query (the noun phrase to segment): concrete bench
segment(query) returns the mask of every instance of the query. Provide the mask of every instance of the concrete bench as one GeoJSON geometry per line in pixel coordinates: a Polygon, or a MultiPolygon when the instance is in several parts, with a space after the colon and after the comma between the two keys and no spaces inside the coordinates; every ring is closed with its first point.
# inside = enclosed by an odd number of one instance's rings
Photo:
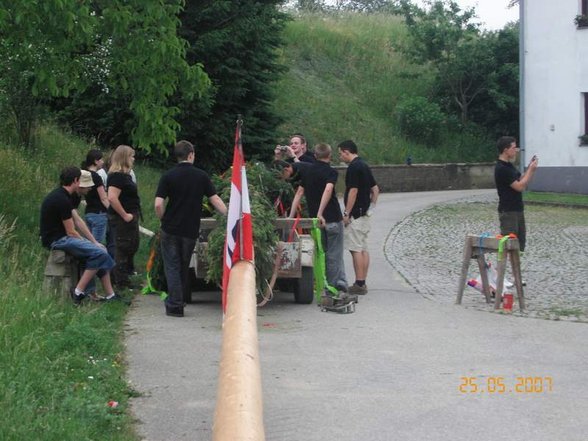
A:
{"type": "Polygon", "coordinates": [[[80,274],[79,265],[79,261],[73,257],[60,250],[52,250],[49,254],[44,273],[43,291],[48,292],[52,291],[55,292],[69,294],[71,288],[76,286],[79,280],[80,274]]]}

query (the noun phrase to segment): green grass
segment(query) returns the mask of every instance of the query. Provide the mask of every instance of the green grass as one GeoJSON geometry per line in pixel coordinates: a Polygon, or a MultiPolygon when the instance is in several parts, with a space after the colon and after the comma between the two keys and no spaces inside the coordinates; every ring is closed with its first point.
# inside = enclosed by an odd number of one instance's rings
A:
{"type": "MultiPolygon", "coordinates": [[[[86,143],[51,126],[44,126],[36,135],[39,148],[28,150],[0,145],[0,187],[2,191],[0,202],[0,303],[0,402],[3,410],[0,414],[0,439],[5,440],[137,440],[128,408],[129,398],[134,395],[125,381],[125,364],[122,341],[123,322],[128,308],[122,304],[88,304],[76,309],[65,295],[42,292],[43,271],[48,252],[41,247],[38,235],[38,220],[40,203],[46,194],[58,185],[59,170],[66,165],[79,165],[89,147],[86,143]],[[117,409],[106,405],[111,400],[119,402],[117,409]]],[[[140,166],[136,168],[145,219],[142,224],[151,229],[159,227],[152,208],[155,187],[161,172],[140,166]]],[[[149,241],[142,239],[141,249],[136,258],[136,268],[143,271],[149,241]]]]}
{"type": "Polygon", "coordinates": [[[432,72],[426,66],[412,65],[396,47],[406,41],[406,30],[400,18],[385,14],[372,15],[362,14],[304,14],[291,21],[284,32],[286,46],[281,52],[281,62],[289,67],[289,71],[276,85],[276,110],[286,121],[279,129],[282,143],[295,131],[306,134],[310,147],[319,142],[327,142],[334,146],[344,139],[354,139],[361,150],[361,154],[374,164],[401,163],[410,155],[415,163],[472,162],[494,160],[493,142],[480,134],[450,130],[443,134],[439,145],[426,146],[407,140],[400,134],[395,113],[396,105],[406,98],[414,96],[427,96],[432,83],[432,72]]]}
{"type": "Polygon", "coordinates": [[[576,194],[548,193],[550,192],[524,192],[524,200],[530,202],[550,203],[561,204],[565,204],[583,206],[588,206],[588,195],[576,194]]]}

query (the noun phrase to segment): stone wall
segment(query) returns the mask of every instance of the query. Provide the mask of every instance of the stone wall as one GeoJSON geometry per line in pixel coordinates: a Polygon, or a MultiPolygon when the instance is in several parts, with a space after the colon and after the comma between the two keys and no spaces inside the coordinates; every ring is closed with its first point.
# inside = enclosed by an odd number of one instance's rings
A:
{"type": "MultiPolygon", "coordinates": [[[[403,192],[465,189],[494,188],[494,163],[450,163],[448,164],[389,165],[370,166],[375,178],[382,192],[403,192]]],[[[337,166],[339,173],[339,178],[337,187],[338,191],[343,191],[346,166],[337,166]]]]}

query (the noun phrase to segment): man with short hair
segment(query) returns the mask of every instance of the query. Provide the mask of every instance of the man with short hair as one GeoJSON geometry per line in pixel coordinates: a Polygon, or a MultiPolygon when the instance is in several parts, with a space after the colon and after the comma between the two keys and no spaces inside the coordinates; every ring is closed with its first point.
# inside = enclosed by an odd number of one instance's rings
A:
{"type": "Polygon", "coordinates": [[[513,164],[519,151],[515,137],[503,136],[497,140],[498,159],[495,168],[495,182],[499,199],[498,209],[501,234],[506,235],[513,233],[518,237],[521,252],[525,251],[526,241],[526,229],[522,193],[531,181],[538,166],[538,158],[534,155],[526,171],[523,175],[517,170],[513,164]]]}
{"type": "Polygon", "coordinates": [[[345,240],[347,249],[351,252],[356,281],[349,289],[350,294],[367,294],[368,290],[366,283],[370,260],[367,239],[371,227],[369,218],[375,206],[379,193],[379,188],[368,165],[358,155],[357,145],[351,140],[345,140],[338,145],[340,157],[348,166],[345,179],[346,187],[344,197],[345,210],[343,220],[345,227],[345,240]]]}
{"type": "Polygon", "coordinates": [[[304,136],[300,132],[292,135],[288,146],[286,146],[285,150],[282,150],[281,146],[276,146],[274,151],[275,155],[275,160],[285,160],[289,162],[296,163],[302,162],[305,163],[314,163],[316,159],[312,152],[309,152],[307,148],[307,142],[304,136]]]}
{"type": "Polygon", "coordinates": [[[86,296],[85,289],[90,280],[96,275],[100,278],[108,301],[121,299],[113,290],[110,278],[110,271],[114,266],[114,261],[108,254],[105,247],[96,240],[77,211],[80,200],[78,194],[86,194],[93,185],[91,174],[87,171],[72,166],[62,169],[60,176],[60,186],[47,195],[41,204],[40,225],[41,240],[43,246],[52,250],[62,250],[80,260],[84,261],[85,267],[76,287],[69,292],[75,305],[79,305],[86,296]]]}
{"type": "Polygon", "coordinates": [[[313,151],[317,161],[306,168],[301,178],[301,183],[296,192],[290,211],[290,217],[294,217],[303,195],[306,195],[309,215],[318,218],[321,226],[325,231],[322,238],[326,255],[326,277],[329,285],[343,292],[347,291],[347,282],[343,258],[343,244],[344,236],[341,210],[336,196],[335,187],[338,176],[338,172],[330,166],[332,152],[330,144],[318,144],[313,151]]]}
{"type": "Polygon", "coordinates": [[[189,280],[189,265],[199,232],[203,197],[207,196],[210,202],[219,213],[226,215],[228,209],[217,194],[213,184],[207,174],[194,166],[195,153],[193,144],[185,140],[177,142],[173,151],[179,163],[161,177],[156,193],[154,206],[157,217],[161,220],[161,248],[168,289],[168,296],[165,301],[166,315],[174,317],[184,317],[184,300],[189,298],[191,294],[189,280]],[[164,206],[165,199],[169,202],[164,206]]]}

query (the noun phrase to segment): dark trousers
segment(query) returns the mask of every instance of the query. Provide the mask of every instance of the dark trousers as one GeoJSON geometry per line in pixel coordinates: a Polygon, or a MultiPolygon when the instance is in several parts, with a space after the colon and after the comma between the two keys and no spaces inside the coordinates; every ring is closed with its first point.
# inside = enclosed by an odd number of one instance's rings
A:
{"type": "Polygon", "coordinates": [[[191,257],[197,240],[169,234],[162,230],[161,233],[161,250],[164,264],[164,268],[168,290],[168,296],[165,302],[167,308],[178,309],[183,309],[184,302],[188,299],[191,294],[190,285],[189,268],[191,257]]]}
{"type": "Polygon", "coordinates": [[[115,238],[115,259],[116,265],[114,270],[116,285],[120,287],[126,287],[130,286],[130,281],[129,277],[131,272],[129,263],[133,261],[134,256],[138,250],[139,246],[139,222],[138,213],[133,213],[133,220],[127,223],[119,215],[112,215],[110,219],[113,225],[113,231],[115,238]]]}
{"type": "Polygon", "coordinates": [[[526,229],[524,213],[523,211],[517,212],[500,212],[499,217],[501,233],[503,235],[507,235],[513,233],[518,237],[521,252],[525,251],[526,241],[526,229]]]}

